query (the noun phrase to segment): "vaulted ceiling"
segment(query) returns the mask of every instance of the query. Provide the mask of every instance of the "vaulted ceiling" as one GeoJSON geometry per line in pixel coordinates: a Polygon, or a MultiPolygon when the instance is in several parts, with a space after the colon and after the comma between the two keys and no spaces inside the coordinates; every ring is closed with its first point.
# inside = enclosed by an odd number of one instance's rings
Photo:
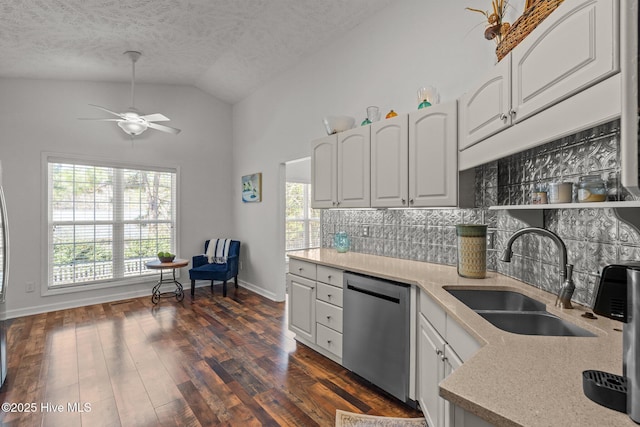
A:
{"type": "Polygon", "coordinates": [[[330,40],[343,34],[392,2],[388,0],[4,0],[0,4],[0,77],[9,77],[126,82],[130,80],[130,61],[122,52],[129,50],[140,50],[143,54],[136,67],[136,82],[195,85],[229,104],[239,101],[261,84],[320,48],[330,40]]]}

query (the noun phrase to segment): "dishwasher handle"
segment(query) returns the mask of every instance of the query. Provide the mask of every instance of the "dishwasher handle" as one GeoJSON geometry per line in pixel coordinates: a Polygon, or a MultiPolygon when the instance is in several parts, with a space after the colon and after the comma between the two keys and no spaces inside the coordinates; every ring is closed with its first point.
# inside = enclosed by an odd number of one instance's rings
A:
{"type": "Polygon", "coordinates": [[[348,284],[346,289],[350,290],[368,295],[398,304],[400,304],[400,299],[395,297],[383,294],[370,290],[359,287],[349,284],[348,284]]]}

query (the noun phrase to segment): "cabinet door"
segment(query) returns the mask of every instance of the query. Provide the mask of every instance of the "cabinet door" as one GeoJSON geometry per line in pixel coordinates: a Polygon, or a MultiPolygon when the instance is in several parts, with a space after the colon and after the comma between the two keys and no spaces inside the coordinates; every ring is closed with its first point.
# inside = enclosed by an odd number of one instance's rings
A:
{"type": "Polygon", "coordinates": [[[448,206],[457,206],[457,180],[458,176],[457,161],[457,105],[455,101],[448,103],[431,106],[409,114],[409,202],[411,207],[448,206]]]}
{"type": "Polygon", "coordinates": [[[598,82],[619,71],[618,42],[618,2],[614,0],[579,0],[562,4],[526,38],[512,51],[512,106],[516,123],[598,82]]]}
{"type": "Polygon", "coordinates": [[[315,343],[316,328],[315,301],[316,297],[315,282],[292,274],[288,274],[287,278],[289,293],[288,297],[289,319],[289,329],[301,337],[311,342],[315,343]]]}
{"type": "Polygon", "coordinates": [[[335,134],[327,137],[313,141],[311,144],[311,171],[312,201],[311,203],[313,208],[329,208],[334,207],[337,200],[337,138],[335,134]]]}
{"type": "MultiPolygon", "coordinates": [[[[444,379],[463,364],[462,360],[457,355],[449,344],[445,344],[444,357],[444,379]]],[[[448,401],[444,399],[444,410],[443,414],[445,427],[451,427],[455,426],[456,408],[448,401]]]]}
{"type": "Polygon", "coordinates": [[[418,315],[419,320],[418,331],[418,355],[417,372],[418,376],[417,385],[417,390],[420,406],[430,427],[443,427],[444,420],[442,416],[444,409],[444,399],[439,396],[439,390],[438,385],[444,376],[444,366],[441,357],[444,353],[445,346],[445,342],[426,319],[422,315],[418,315]]]}
{"type": "Polygon", "coordinates": [[[510,122],[511,96],[511,53],[504,58],[472,89],[459,99],[459,137],[458,146],[459,150],[463,150],[509,126],[510,122]]]}
{"type": "Polygon", "coordinates": [[[408,115],[400,115],[393,118],[371,123],[371,207],[406,207],[408,203],[408,115]]]}
{"type": "Polygon", "coordinates": [[[342,132],[337,134],[338,154],[338,207],[348,208],[370,207],[370,126],[365,126],[342,132]]]}

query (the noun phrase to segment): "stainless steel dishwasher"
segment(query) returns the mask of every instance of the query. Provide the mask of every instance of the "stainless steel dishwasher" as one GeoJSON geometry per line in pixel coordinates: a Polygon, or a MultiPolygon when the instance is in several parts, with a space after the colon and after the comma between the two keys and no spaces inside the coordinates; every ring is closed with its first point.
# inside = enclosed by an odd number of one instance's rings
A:
{"type": "Polygon", "coordinates": [[[410,403],[408,398],[409,386],[409,355],[410,337],[409,315],[410,285],[388,281],[352,273],[345,273],[343,277],[344,286],[343,315],[343,366],[404,402],[410,403]]]}

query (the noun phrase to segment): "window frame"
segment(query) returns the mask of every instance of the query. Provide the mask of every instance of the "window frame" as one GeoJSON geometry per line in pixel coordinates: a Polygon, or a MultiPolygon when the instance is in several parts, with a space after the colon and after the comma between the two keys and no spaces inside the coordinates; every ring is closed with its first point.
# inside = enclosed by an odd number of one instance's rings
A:
{"type": "MultiPolygon", "coordinates": [[[[41,242],[41,296],[46,296],[81,292],[142,284],[148,284],[157,281],[160,275],[160,270],[154,270],[151,274],[139,276],[122,277],[86,283],[65,285],[53,288],[49,287],[50,268],[49,259],[49,247],[51,243],[49,216],[49,163],[79,164],[95,167],[102,167],[175,173],[176,180],[175,185],[174,214],[174,239],[176,253],[180,245],[180,234],[179,230],[180,218],[180,167],[175,165],[145,164],[137,162],[133,162],[62,153],[42,152],[41,159],[41,242]]],[[[179,268],[175,277],[180,277],[179,268]]]]}
{"type": "MultiPolygon", "coordinates": [[[[290,222],[302,222],[303,226],[303,237],[304,241],[303,248],[291,249],[286,249],[287,237],[285,236],[285,253],[294,251],[317,248],[321,247],[321,236],[319,236],[318,246],[311,246],[310,242],[311,238],[311,222],[317,222],[320,227],[321,222],[321,218],[315,219],[310,216],[312,209],[311,205],[312,191],[312,187],[310,183],[292,180],[294,181],[285,181],[285,186],[289,184],[298,184],[303,185],[303,217],[301,218],[295,217],[289,218],[285,216],[285,234],[287,230],[287,224],[290,222]]],[[[286,195],[287,191],[285,189],[285,204],[287,204],[286,195]]]]}

